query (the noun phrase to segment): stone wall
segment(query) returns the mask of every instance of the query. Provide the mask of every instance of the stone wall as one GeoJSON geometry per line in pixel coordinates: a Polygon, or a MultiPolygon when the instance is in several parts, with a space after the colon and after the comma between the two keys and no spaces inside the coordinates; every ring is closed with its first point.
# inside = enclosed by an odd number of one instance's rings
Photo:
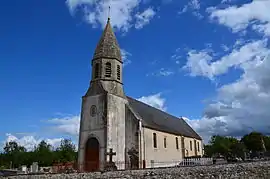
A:
{"type": "Polygon", "coordinates": [[[75,179],[85,178],[98,179],[111,179],[115,178],[120,179],[166,179],[232,179],[230,178],[239,179],[270,179],[270,161],[266,162],[256,162],[252,163],[232,164],[224,165],[206,166],[188,167],[174,168],[143,170],[123,171],[100,173],[91,173],[83,174],[85,173],[75,174],[66,174],[50,175],[28,176],[23,176],[9,177],[7,178],[14,179],[75,179]]]}

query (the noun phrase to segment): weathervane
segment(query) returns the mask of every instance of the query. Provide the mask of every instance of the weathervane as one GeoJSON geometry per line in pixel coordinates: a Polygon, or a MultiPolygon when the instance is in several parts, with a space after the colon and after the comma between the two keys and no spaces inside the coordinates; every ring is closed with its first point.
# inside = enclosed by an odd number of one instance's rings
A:
{"type": "Polygon", "coordinates": [[[108,20],[110,20],[110,11],[111,7],[109,5],[108,14],[108,20]]]}

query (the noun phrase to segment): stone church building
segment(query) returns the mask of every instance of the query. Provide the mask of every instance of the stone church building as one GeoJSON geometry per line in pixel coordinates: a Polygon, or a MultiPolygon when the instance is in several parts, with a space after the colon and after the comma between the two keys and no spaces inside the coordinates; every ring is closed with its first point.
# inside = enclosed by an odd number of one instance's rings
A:
{"type": "Polygon", "coordinates": [[[96,48],[92,61],[92,76],[89,89],[82,98],[82,103],[78,153],[78,166],[80,171],[92,171],[103,170],[108,164],[113,163],[117,169],[142,168],[156,167],[174,165],[180,162],[184,157],[198,156],[202,156],[202,138],[181,118],[176,117],[141,102],[135,99],[125,95],[123,84],[123,63],[119,46],[112,28],[110,24],[109,18],[100,40],[96,48]]]}

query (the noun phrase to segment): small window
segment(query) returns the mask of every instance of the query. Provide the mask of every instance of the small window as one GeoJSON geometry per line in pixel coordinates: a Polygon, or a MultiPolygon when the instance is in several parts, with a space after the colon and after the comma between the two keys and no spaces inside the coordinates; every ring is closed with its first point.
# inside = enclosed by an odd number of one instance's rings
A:
{"type": "Polygon", "coordinates": [[[121,77],[120,72],[121,72],[120,69],[120,65],[117,65],[117,79],[120,80],[120,75],[121,77]]]}
{"type": "Polygon", "coordinates": [[[190,141],[190,151],[192,151],[192,141],[190,141]]]}
{"type": "Polygon", "coordinates": [[[167,144],[166,137],[164,137],[164,148],[167,148],[167,144]]]}
{"type": "Polygon", "coordinates": [[[105,77],[111,77],[111,63],[107,62],[105,65],[105,77]]]}
{"type": "Polygon", "coordinates": [[[156,148],[157,148],[157,138],[156,133],[153,133],[153,147],[156,148]]]}
{"type": "Polygon", "coordinates": [[[98,62],[97,64],[96,62],[94,71],[95,73],[95,78],[98,78],[100,73],[99,71],[100,69],[99,70],[100,67],[98,62]]]}
{"type": "Polygon", "coordinates": [[[95,105],[92,105],[90,111],[90,113],[92,117],[96,116],[97,112],[97,109],[95,105]]]}
{"type": "Polygon", "coordinates": [[[178,137],[175,138],[176,142],[176,148],[178,151],[179,148],[178,137]]]}
{"type": "Polygon", "coordinates": [[[197,145],[198,153],[200,150],[200,145],[198,141],[197,145]]]}

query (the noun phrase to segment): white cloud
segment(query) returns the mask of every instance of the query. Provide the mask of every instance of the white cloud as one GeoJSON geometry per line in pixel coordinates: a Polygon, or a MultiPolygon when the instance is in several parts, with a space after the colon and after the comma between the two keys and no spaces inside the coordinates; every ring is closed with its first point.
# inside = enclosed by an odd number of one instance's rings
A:
{"type": "Polygon", "coordinates": [[[230,50],[230,49],[227,45],[223,44],[222,43],[221,48],[226,52],[230,50]]]}
{"type": "Polygon", "coordinates": [[[200,5],[201,7],[199,0],[190,0],[192,1],[188,1],[190,2],[188,3],[191,8],[196,10],[200,9],[200,5]]]}
{"type": "Polygon", "coordinates": [[[142,13],[139,12],[138,8],[141,3],[144,3],[139,0],[115,0],[111,1],[107,0],[66,0],[66,3],[72,15],[76,14],[76,10],[82,10],[84,13],[84,17],[86,21],[94,27],[98,27],[100,25],[104,27],[108,17],[109,11],[109,6],[111,6],[110,14],[112,26],[118,30],[123,32],[127,32],[136,22],[136,28],[141,27],[144,25],[148,24],[150,20],[154,15],[154,11],[150,8],[142,13]],[[136,20],[140,20],[137,23],[136,20]]]}
{"type": "Polygon", "coordinates": [[[233,32],[238,32],[245,29],[252,24],[254,30],[256,30],[261,33],[263,33],[266,35],[270,35],[270,15],[269,10],[270,4],[270,0],[254,0],[251,2],[243,5],[239,7],[237,6],[231,6],[227,8],[223,9],[219,9],[211,7],[212,8],[208,8],[208,12],[210,13],[210,18],[212,19],[216,19],[219,24],[222,24],[226,26],[231,28],[233,32]]]}
{"type": "Polygon", "coordinates": [[[184,13],[188,11],[188,6],[186,4],[178,13],[179,15],[184,13]]]}
{"type": "Polygon", "coordinates": [[[10,134],[6,134],[6,138],[2,145],[3,147],[7,141],[8,142],[14,141],[18,143],[20,145],[24,147],[29,151],[33,150],[42,140],[45,140],[46,142],[54,147],[57,147],[60,143],[62,139],[63,138],[53,138],[49,139],[39,138],[36,137],[31,135],[27,135],[20,138],[14,135],[10,134]]]}
{"type": "Polygon", "coordinates": [[[140,101],[154,107],[164,111],[166,110],[165,103],[166,99],[161,96],[161,93],[156,93],[158,94],[155,94],[147,96],[143,96],[137,99],[140,101]]]}
{"type": "Polygon", "coordinates": [[[133,55],[132,54],[124,49],[121,49],[121,53],[123,62],[123,66],[125,66],[131,63],[131,60],[128,58],[133,55]]]}
{"type": "Polygon", "coordinates": [[[240,136],[245,134],[254,130],[269,134],[270,124],[270,114],[269,110],[270,102],[270,50],[267,46],[269,42],[265,39],[242,44],[244,43],[241,41],[237,41],[232,52],[214,61],[213,57],[207,53],[203,52],[190,53],[186,67],[187,66],[190,70],[191,74],[195,76],[204,76],[212,79],[221,74],[229,73],[229,68],[236,68],[241,69],[243,73],[240,78],[231,83],[221,86],[217,91],[217,96],[215,100],[211,102],[205,109],[203,118],[199,120],[188,120],[189,123],[207,140],[210,136],[220,134],[218,135],[240,136]]]}
{"type": "Polygon", "coordinates": [[[221,3],[230,3],[235,0],[222,0],[221,3]]]}
{"type": "Polygon", "coordinates": [[[189,10],[191,11],[193,15],[199,19],[202,19],[203,17],[204,16],[200,13],[201,5],[201,4],[199,0],[192,0],[188,2],[188,4],[183,7],[178,13],[178,14],[182,14],[188,11],[189,10]]]}
{"type": "Polygon", "coordinates": [[[162,68],[161,68],[158,73],[157,75],[162,76],[169,76],[173,74],[174,74],[174,72],[170,70],[162,68]]]}
{"type": "Polygon", "coordinates": [[[185,120],[196,132],[200,134],[204,141],[204,143],[208,143],[210,138],[215,135],[235,136],[238,136],[238,134],[237,135],[230,133],[233,131],[240,131],[240,133],[239,134],[242,135],[243,130],[242,126],[239,125],[238,121],[231,120],[230,118],[221,117],[217,117],[211,118],[204,117],[201,119],[195,119],[191,120],[186,118],[185,120]]]}
{"type": "Polygon", "coordinates": [[[148,24],[149,24],[150,20],[154,17],[156,13],[152,8],[149,8],[147,9],[141,13],[137,13],[135,16],[136,20],[135,28],[138,29],[144,28],[142,27],[148,24]]]}
{"type": "MultiPolygon", "coordinates": [[[[220,9],[211,7],[206,10],[210,13],[210,19],[215,20],[220,24],[225,26],[231,29],[233,33],[238,32],[244,33],[253,30],[264,36],[259,40],[252,40],[242,39],[236,40],[235,44],[231,46],[223,44],[221,47],[226,54],[221,57],[215,54],[211,48],[200,50],[192,50],[188,52],[187,63],[183,68],[189,70],[191,76],[203,76],[212,80],[223,74],[230,73],[230,68],[239,69],[242,73],[239,78],[235,78],[233,82],[226,84],[222,84],[217,90],[217,94],[213,101],[209,102],[204,110],[202,119],[186,120],[207,142],[212,135],[224,135],[238,137],[255,130],[269,135],[270,128],[270,114],[269,110],[270,102],[270,52],[268,38],[270,34],[270,14],[268,10],[270,6],[270,0],[258,0],[239,6],[231,6],[227,8],[220,9]]],[[[222,1],[223,3],[232,1],[222,1]]]]}
{"type": "Polygon", "coordinates": [[[51,124],[53,124],[50,128],[57,132],[63,134],[71,135],[76,137],[77,135],[78,137],[79,132],[80,116],[78,115],[76,116],[69,116],[61,118],[54,118],[47,121],[51,124]]]}
{"type": "Polygon", "coordinates": [[[238,48],[235,48],[232,52],[227,55],[224,56],[219,59],[215,59],[211,54],[209,51],[204,50],[200,51],[192,50],[188,52],[187,62],[185,66],[182,68],[189,70],[191,75],[194,76],[204,76],[209,78],[213,80],[215,76],[220,75],[227,73],[229,69],[233,67],[236,68],[241,68],[241,65],[250,61],[256,60],[256,58],[264,57],[268,55],[269,54],[269,50],[267,47],[267,40],[257,40],[259,41],[254,41],[246,44],[238,48]]]}
{"type": "MultiPolygon", "coordinates": [[[[67,115],[69,116],[58,118],[54,118],[47,121],[50,125],[49,129],[47,130],[51,130],[50,132],[54,131],[60,135],[65,135],[73,137],[77,140],[78,138],[79,131],[80,117],[79,115],[75,116],[73,116],[67,115]]],[[[7,142],[11,141],[15,141],[19,144],[23,146],[28,150],[32,150],[36,146],[43,140],[50,144],[54,147],[57,147],[60,143],[63,138],[48,138],[38,137],[34,135],[21,134],[19,135],[23,137],[17,137],[19,136],[18,132],[17,135],[10,134],[6,134],[6,139],[3,143],[3,145],[7,142]]],[[[76,141],[74,141],[76,145],[76,141]]]]}
{"type": "Polygon", "coordinates": [[[149,75],[154,76],[169,76],[174,74],[174,72],[173,71],[169,69],[162,68],[156,72],[151,73],[146,75],[147,76],[151,76],[149,75]]]}

